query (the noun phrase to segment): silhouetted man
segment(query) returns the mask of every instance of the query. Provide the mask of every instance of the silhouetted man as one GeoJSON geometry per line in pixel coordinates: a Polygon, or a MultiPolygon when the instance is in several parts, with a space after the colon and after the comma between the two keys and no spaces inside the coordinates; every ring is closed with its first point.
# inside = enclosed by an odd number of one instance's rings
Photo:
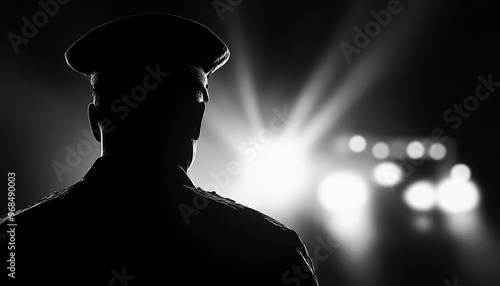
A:
{"type": "MultiPolygon", "coordinates": [[[[317,285],[306,249],[294,231],[267,216],[233,201],[195,187],[186,174],[194,158],[208,95],[208,77],[228,60],[229,52],[225,44],[205,26],[184,18],[162,14],[145,14],[121,19],[96,27],[73,44],[65,54],[70,68],[90,78],[94,101],[88,107],[89,120],[96,140],[101,142],[102,153],[82,180],[69,188],[53,194],[13,216],[16,224],[15,277],[7,280],[28,285],[317,285]]],[[[2,270],[11,252],[2,244],[2,270]]],[[[9,230],[5,216],[0,232],[9,230]]]]}

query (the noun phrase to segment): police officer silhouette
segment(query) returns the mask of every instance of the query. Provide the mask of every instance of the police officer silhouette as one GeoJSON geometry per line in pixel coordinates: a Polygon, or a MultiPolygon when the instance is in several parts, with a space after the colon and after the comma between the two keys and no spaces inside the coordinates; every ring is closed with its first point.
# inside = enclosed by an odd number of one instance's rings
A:
{"type": "MultiPolygon", "coordinates": [[[[94,28],[74,43],[65,54],[69,67],[90,79],[93,100],[88,107],[88,115],[95,139],[101,143],[101,156],[94,163],[82,180],[67,189],[53,193],[39,202],[16,213],[16,278],[9,281],[21,285],[304,285],[318,285],[311,262],[303,243],[294,231],[266,215],[228,199],[195,187],[186,173],[194,159],[206,104],[209,99],[207,78],[229,59],[228,47],[204,25],[178,16],[156,13],[149,13],[119,19],[94,28]]],[[[8,220],[4,216],[0,233],[6,233],[8,220]]],[[[2,260],[10,254],[2,246],[2,260]]]]}

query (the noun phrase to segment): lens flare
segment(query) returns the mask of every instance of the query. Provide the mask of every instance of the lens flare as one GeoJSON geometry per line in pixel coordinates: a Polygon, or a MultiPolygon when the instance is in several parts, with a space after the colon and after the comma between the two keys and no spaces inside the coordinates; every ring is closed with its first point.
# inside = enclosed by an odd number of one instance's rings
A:
{"type": "Polygon", "coordinates": [[[435,188],[431,182],[425,181],[421,181],[414,183],[407,188],[404,193],[403,196],[404,201],[412,208],[419,211],[426,211],[431,209],[435,206],[436,202],[436,195],[435,188]]]}
{"type": "Polygon", "coordinates": [[[373,173],[373,178],[378,185],[385,187],[391,187],[396,185],[402,181],[403,175],[402,168],[393,162],[382,162],[375,166],[373,173]]]}
{"type": "Polygon", "coordinates": [[[362,177],[354,173],[346,172],[341,172],[337,173],[333,173],[324,178],[319,185],[319,198],[320,202],[325,208],[334,212],[338,212],[342,213],[355,211],[360,209],[365,206],[368,200],[368,187],[362,177]]]}
{"type": "Polygon", "coordinates": [[[451,213],[461,213],[470,211],[476,208],[479,203],[480,198],[478,189],[477,189],[476,185],[469,181],[456,180],[452,179],[448,179],[442,182],[441,182],[437,189],[437,203],[440,209],[446,212],[451,213]]]}
{"type": "Polygon", "coordinates": [[[359,153],[365,150],[366,146],[367,145],[366,140],[363,136],[358,135],[354,135],[349,141],[349,147],[353,153],[359,153]]]}

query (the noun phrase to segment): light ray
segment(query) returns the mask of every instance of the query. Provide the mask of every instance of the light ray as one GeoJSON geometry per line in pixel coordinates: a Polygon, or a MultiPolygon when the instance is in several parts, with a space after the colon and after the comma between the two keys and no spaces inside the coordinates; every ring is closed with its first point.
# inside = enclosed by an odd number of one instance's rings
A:
{"type": "Polygon", "coordinates": [[[324,92],[338,71],[334,68],[338,65],[339,58],[334,58],[333,53],[329,53],[323,57],[319,66],[308,81],[307,85],[299,92],[298,98],[292,110],[294,117],[294,124],[287,130],[287,134],[296,135],[301,127],[306,123],[308,118],[313,111],[314,108],[324,92]]]}
{"type": "Polygon", "coordinates": [[[256,132],[262,128],[263,124],[257,98],[257,93],[255,87],[250,61],[250,54],[246,48],[247,46],[246,40],[242,35],[244,34],[241,25],[241,20],[237,17],[234,19],[235,23],[231,25],[230,34],[231,32],[231,39],[233,43],[233,50],[237,51],[238,53],[234,60],[235,60],[238,94],[241,98],[243,103],[243,108],[252,132],[256,132]]]}
{"type": "Polygon", "coordinates": [[[229,100],[225,93],[221,92],[217,96],[217,103],[214,96],[213,102],[208,103],[207,106],[205,120],[203,128],[207,128],[209,132],[214,133],[225,144],[228,149],[233,148],[245,137],[244,130],[248,130],[249,127],[247,122],[238,113],[239,108],[229,100]],[[227,119],[231,117],[231,121],[227,119]]]}
{"type": "Polygon", "coordinates": [[[349,70],[347,75],[340,85],[333,90],[322,107],[308,123],[301,136],[304,140],[304,144],[310,147],[321,139],[327,131],[331,131],[335,129],[339,120],[363,97],[367,95],[369,90],[377,80],[386,74],[385,69],[389,66],[393,67],[398,66],[394,62],[405,49],[402,49],[406,43],[399,40],[409,33],[422,28],[422,26],[416,25],[417,18],[415,14],[411,18],[411,13],[408,12],[406,21],[398,25],[388,27],[384,33],[376,38],[372,39],[371,45],[365,48],[350,65],[354,66],[349,70]]]}
{"type": "Polygon", "coordinates": [[[309,122],[302,133],[302,137],[305,145],[310,146],[320,139],[328,129],[333,128],[336,123],[365,93],[375,79],[378,70],[382,68],[379,64],[376,63],[374,58],[369,58],[357,65],[354,70],[350,72],[348,76],[339,88],[335,91],[332,94],[323,106],[309,122]],[[363,82],[359,83],[362,78],[363,82]]]}
{"type": "Polygon", "coordinates": [[[342,54],[334,52],[338,50],[338,46],[343,37],[347,37],[347,33],[343,33],[348,27],[348,22],[354,19],[362,20],[364,15],[360,14],[359,4],[363,4],[364,0],[358,0],[353,3],[343,15],[343,25],[339,26],[333,34],[334,35],[329,43],[325,53],[318,62],[317,67],[309,77],[307,83],[298,94],[297,100],[294,105],[292,111],[294,115],[294,120],[295,124],[291,125],[287,130],[287,135],[297,136],[300,130],[306,122],[328,87],[333,84],[331,83],[342,75],[339,68],[344,60],[342,54]]]}

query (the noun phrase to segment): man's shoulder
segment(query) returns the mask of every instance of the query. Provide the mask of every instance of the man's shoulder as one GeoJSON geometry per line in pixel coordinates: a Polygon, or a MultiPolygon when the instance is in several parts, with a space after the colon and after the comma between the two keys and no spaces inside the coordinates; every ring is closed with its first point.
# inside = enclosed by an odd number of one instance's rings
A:
{"type": "MultiPolygon", "coordinates": [[[[239,203],[229,198],[221,196],[214,192],[206,191],[200,188],[187,187],[175,193],[176,200],[162,206],[170,209],[169,214],[175,214],[181,225],[197,232],[202,232],[206,235],[230,232],[234,235],[251,237],[255,240],[260,240],[270,242],[283,239],[294,240],[298,239],[296,233],[286,225],[271,217],[250,207],[239,203]]],[[[14,220],[30,227],[41,227],[42,222],[48,220],[60,223],[68,219],[78,220],[83,213],[87,213],[91,203],[99,204],[96,200],[98,196],[103,201],[104,194],[97,196],[94,192],[89,192],[87,185],[80,182],[68,188],[54,192],[40,200],[36,203],[14,212],[14,220]]],[[[8,223],[10,218],[9,213],[0,218],[0,226],[4,227],[8,223]]],[[[150,217],[149,220],[158,220],[165,222],[172,221],[169,219],[163,219],[159,217],[150,217]]],[[[100,215],[105,216],[114,212],[101,210],[100,215]]],[[[150,208],[161,208],[159,204],[155,204],[150,208]]],[[[130,202],[131,198],[126,198],[133,207],[134,202],[130,202]]],[[[156,215],[162,212],[154,211],[156,215]]],[[[107,207],[112,210],[112,205],[107,207]]],[[[113,200],[119,200],[113,196],[113,200]]]]}
{"type": "Polygon", "coordinates": [[[281,248],[285,253],[296,248],[301,248],[303,245],[296,232],[284,224],[269,216],[248,206],[238,203],[233,200],[219,195],[214,192],[205,191],[201,188],[193,189],[193,198],[190,204],[179,205],[179,210],[183,217],[188,229],[190,228],[199,233],[200,237],[210,238],[216,241],[222,237],[225,242],[236,247],[243,244],[247,249],[259,250],[268,250],[273,249],[278,252],[281,248]]]}
{"type": "Polygon", "coordinates": [[[255,227],[266,228],[279,232],[286,232],[291,230],[289,227],[275,219],[253,208],[237,202],[234,200],[220,195],[212,191],[206,191],[200,188],[193,189],[192,211],[194,211],[193,221],[197,220],[196,216],[200,215],[200,217],[207,216],[204,220],[209,219],[214,219],[214,216],[222,218],[229,223],[233,223],[235,227],[239,226],[249,228],[255,227]],[[245,223],[252,223],[249,225],[245,225],[245,223]]]}
{"type": "Polygon", "coordinates": [[[216,256],[225,261],[246,265],[251,269],[261,269],[258,271],[277,271],[283,273],[294,265],[312,267],[307,251],[303,243],[295,231],[272,217],[254,209],[219,195],[214,192],[208,192],[198,188],[193,191],[194,196],[191,207],[198,207],[191,215],[187,229],[191,229],[195,237],[199,237],[198,242],[202,248],[212,252],[208,256],[216,256]]]}
{"type": "MultiPolygon", "coordinates": [[[[18,212],[14,218],[19,225],[16,235],[24,244],[25,260],[33,261],[33,267],[37,267],[50,256],[56,259],[68,259],[68,253],[79,253],[81,260],[74,263],[85,263],[91,256],[87,253],[98,253],[102,250],[108,253],[107,259],[111,261],[122,256],[122,247],[127,247],[130,257],[138,249],[145,248],[138,238],[146,235],[150,244],[147,249],[155,249],[157,252],[147,252],[152,256],[175,252],[177,260],[194,263],[191,259],[196,256],[199,260],[196,265],[209,265],[214,269],[232,267],[245,277],[248,271],[258,271],[263,275],[262,279],[281,279],[281,275],[294,265],[310,264],[306,249],[297,234],[283,223],[250,207],[241,204],[212,192],[188,186],[181,187],[176,190],[161,190],[172,191],[171,201],[167,204],[155,204],[155,207],[148,207],[142,218],[136,219],[136,213],[142,213],[140,202],[129,197],[117,204],[109,206],[111,211],[99,211],[99,218],[95,220],[86,214],[105,205],[96,201],[96,190],[91,189],[93,185],[77,184],[69,188],[51,194],[37,203],[18,212]],[[81,232],[102,234],[99,240],[89,240],[87,236],[81,236],[81,232]],[[49,243],[57,238],[61,243],[57,244],[49,243]],[[140,208],[140,212],[134,211],[134,207],[140,208]],[[36,254],[28,254],[29,250],[36,254]],[[37,259],[25,258],[29,256],[37,259]]],[[[0,228],[6,227],[6,222],[0,228]]]]}
{"type": "Polygon", "coordinates": [[[65,208],[71,207],[66,201],[71,197],[67,195],[81,186],[78,183],[68,188],[56,191],[41,199],[35,203],[11,213],[3,214],[0,218],[0,227],[5,226],[8,222],[17,221],[22,221],[25,223],[33,222],[35,225],[45,218],[52,217],[63,214],[65,208]]]}

